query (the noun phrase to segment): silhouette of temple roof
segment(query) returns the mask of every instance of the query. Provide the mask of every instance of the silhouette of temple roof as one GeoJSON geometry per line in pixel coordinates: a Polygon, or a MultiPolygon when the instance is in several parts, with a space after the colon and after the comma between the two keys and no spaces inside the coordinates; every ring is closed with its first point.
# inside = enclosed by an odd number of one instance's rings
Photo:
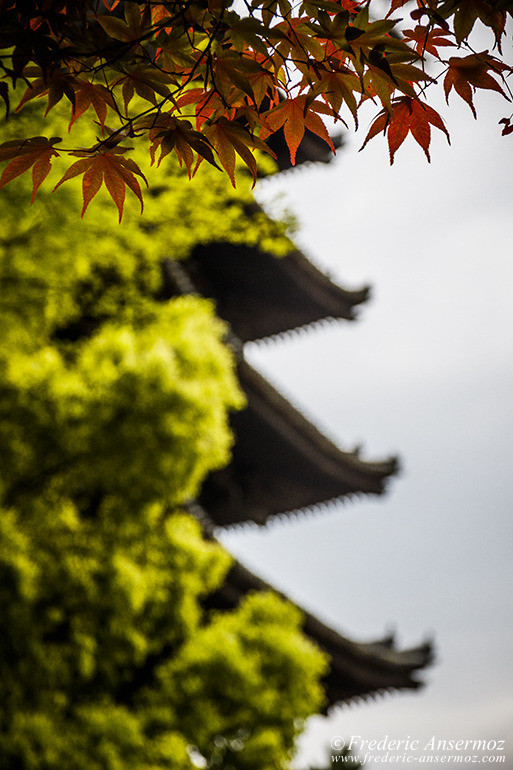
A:
{"type": "MultiPolygon", "coordinates": [[[[395,690],[417,690],[425,684],[416,678],[416,673],[430,664],[433,659],[433,647],[430,641],[413,648],[396,650],[393,636],[370,643],[354,642],[323,623],[311,613],[303,611],[304,617],[303,630],[319,647],[330,655],[330,668],[324,679],[326,698],[325,713],[333,706],[359,698],[371,697],[395,690]]],[[[206,607],[224,610],[234,608],[246,594],[252,591],[275,591],[277,590],[245,568],[239,562],[235,562],[222,586],[206,600],[206,607]]]]}
{"type": "Polygon", "coordinates": [[[243,342],[257,340],[328,318],[353,320],[355,316],[355,307],[367,299],[370,291],[368,287],[353,291],[342,288],[334,283],[299,251],[278,258],[255,247],[226,243],[215,243],[197,247],[184,265],[192,282],[203,295],[215,298],[218,314],[229,323],[235,335],[243,342]]]}
{"type": "Polygon", "coordinates": [[[326,437],[245,361],[241,359],[238,370],[239,379],[247,398],[248,407],[232,416],[232,424],[235,436],[231,465],[210,475],[200,494],[199,500],[217,526],[228,526],[250,521],[262,525],[275,515],[312,507],[351,494],[382,494],[387,478],[398,470],[396,457],[377,462],[362,461],[355,453],[342,451],[326,437]]]}

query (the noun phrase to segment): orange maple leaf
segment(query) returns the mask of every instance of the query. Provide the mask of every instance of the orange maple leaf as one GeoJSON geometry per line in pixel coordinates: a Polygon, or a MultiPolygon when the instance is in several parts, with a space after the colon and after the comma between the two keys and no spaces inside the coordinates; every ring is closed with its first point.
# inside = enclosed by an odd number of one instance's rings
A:
{"type": "MultiPolygon", "coordinates": [[[[151,7],[151,18],[154,25],[159,25],[163,20],[170,21],[171,14],[168,8],[167,8],[162,4],[153,4],[151,7]]],[[[170,27],[164,27],[164,32],[169,33],[172,28],[170,27]]]]}
{"type": "Polygon", "coordinates": [[[236,153],[240,157],[249,169],[253,178],[253,184],[255,184],[257,175],[257,165],[252,150],[257,148],[275,157],[274,153],[264,143],[260,138],[252,136],[237,123],[223,117],[204,131],[206,135],[216,150],[221,164],[228,174],[232,184],[235,188],[235,171],[236,153]]]}
{"type": "Polygon", "coordinates": [[[278,98],[274,84],[272,74],[268,71],[262,68],[259,72],[248,75],[248,80],[251,86],[253,93],[255,105],[260,108],[263,101],[266,96],[270,97],[271,103],[274,99],[277,103],[278,98]],[[268,96],[272,93],[272,97],[268,96]]]}
{"type": "Polygon", "coordinates": [[[361,4],[360,0],[338,0],[338,1],[343,9],[351,13],[357,13],[359,9],[360,4],[361,4]]]}
{"type": "Polygon", "coordinates": [[[429,53],[438,58],[440,58],[437,48],[456,45],[452,41],[447,39],[449,32],[441,28],[420,25],[416,25],[414,29],[402,31],[405,39],[413,44],[414,48],[419,55],[423,56],[425,52],[429,53]]]}
{"type": "MultiPolygon", "coordinates": [[[[70,102],[74,104],[75,97],[74,88],[75,78],[73,75],[63,74],[55,68],[29,83],[15,111],[18,112],[29,101],[37,97],[48,97],[47,105],[45,113],[45,117],[52,108],[66,95],[70,102]]],[[[29,68],[23,72],[31,76],[33,68],[29,68]]]]}
{"type": "Polygon", "coordinates": [[[508,118],[503,118],[499,120],[499,124],[503,124],[502,135],[503,136],[505,136],[513,133],[513,126],[511,123],[512,118],[511,116],[508,118]]]}
{"type": "Polygon", "coordinates": [[[311,58],[318,61],[323,61],[325,57],[325,51],[322,45],[316,37],[311,35],[308,25],[310,21],[309,17],[305,16],[301,17],[293,18],[288,17],[273,27],[273,33],[281,33],[281,38],[276,47],[280,55],[287,56],[293,51],[293,58],[296,63],[303,61],[304,62],[311,58]]]}
{"type": "Polygon", "coordinates": [[[387,13],[385,18],[389,18],[396,10],[404,6],[409,0],[392,0],[390,7],[390,8],[387,13]]]}
{"type": "Polygon", "coordinates": [[[113,82],[112,87],[119,86],[122,82],[122,94],[124,102],[125,110],[128,114],[128,106],[135,93],[145,100],[155,104],[157,103],[157,94],[163,97],[167,97],[170,91],[168,85],[170,81],[170,77],[164,73],[149,67],[141,67],[138,69],[134,69],[127,74],[119,78],[113,82]]]}
{"type": "Polygon", "coordinates": [[[502,94],[505,98],[510,100],[497,81],[489,74],[488,69],[499,74],[504,70],[509,68],[489,55],[487,50],[482,52],[464,57],[451,57],[448,61],[449,66],[444,81],[444,89],[447,103],[450,91],[453,87],[463,100],[467,102],[475,118],[478,118],[473,102],[473,94],[477,88],[493,90],[502,94]]]}
{"type": "Polygon", "coordinates": [[[0,189],[17,177],[32,167],[32,173],[33,187],[31,201],[32,206],[39,187],[48,174],[51,168],[52,158],[59,155],[53,146],[62,140],[56,136],[50,139],[43,137],[34,137],[26,140],[12,140],[0,145],[0,161],[10,160],[11,161],[4,169],[0,179],[0,189]]]}
{"type": "Polygon", "coordinates": [[[143,209],[143,202],[141,189],[135,175],[140,176],[148,186],[146,178],[135,162],[122,156],[129,148],[117,147],[107,151],[98,151],[92,155],[87,151],[78,151],[72,154],[85,156],[71,165],[55,187],[54,190],[66,181],[83,173],[82,187],[83,195],[83,206],[81,214],[83,218],[89,204],[104,183],[119,212],[119,222],[121,222],[123,213],[126,186],[135,194],[141,204],[141,213],[143,209]]]}
{"type": "Polygon", "coordinates": [[[302,95],[294,98],[287,98],[264,115],[267,126],[263,127],[260,137],[263,140],[283,127],[285,138],[290,154],[291,164],[295,166],[295,159],[297,150],[307,128],[325,141],[335,154],[335,148],[324,123],[317,113],[331,114],[328,108],[320,102],[315,101],[309,104],[306,96],[302,95]]]}
{"type": "Polygon", "coordinates": [[[361,90],[360,82],[357,76],[345,67],[341,66],[338,71],[327,71],[323,74],[321,95],[338,115],[344,101],[352,113],[356,126],[358,122],[357,113],[357,103],[353,91],[359,93],[361,90]]]}
{"type": "MultiPolygon", "coordinates": [[[[190,179],[194,175],[202,159],[206,159],[209,163],[217,168],[212,145],[206,136],[200,132],[193,130],[190,122],[173,117],[168,113],[162,113],[157,120],[147,119],[150,126],[148,135],[151,143],[150,151],[151,163],[155,162],[157,150],[160,146],[160,155],[157,166],[174,149],[181,166],[184,163],[190,179]],[[199,157],[195,169],[191,170],[194,159],[193,149],[199,157]]],[[[144,119],[137,125],[144,125],[144,119]]]]}
{"type": "Polygon", "coordinates": [[[75,96],[75,103],[72,109],[71,119],[67,130],[70,131],[73,125],[78,118],[88,110],[90,106],[93,106],[101,126],[103,130],[105,124],[108,106],[115,110],[115,104],[112,96],[109,90],[103,84],[95,84],[83,79],[76,79],[73,85],[75,96]]]}
{"type": "Polygon", "coordinates": [[[431,139],[431,124],[445,133],[450,144],[450,137],[441,117],[435,110],[425,103],[407,96],[403,96],[392,101],[392,115],[385,109],[378,115],[372,125],[361,149],[365,147],[369,140],[381,132],[387,132],[390,160],[392,165],[396,151],[401,145],[409,132],[425,152],[428,162],[430,162],[429,147],[431,139]]]}

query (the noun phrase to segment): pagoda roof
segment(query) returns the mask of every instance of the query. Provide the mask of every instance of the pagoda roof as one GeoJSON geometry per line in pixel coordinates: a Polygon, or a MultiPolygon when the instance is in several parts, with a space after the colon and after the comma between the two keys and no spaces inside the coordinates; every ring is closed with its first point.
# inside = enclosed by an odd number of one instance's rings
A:
{"type": "Polygon", "coordinates": [[[183,265],[194,286],[201,294],[215,299],[218,314],[229,323],[235,335],[243,342],[258,340],[329,318],[355,320],[355,307],[369,298],[369,286],[353,291],[343,288],[332,282],[328,276],[316,267],[299,251],[294,251],[283,257],[277,257],[256,247],[223,242],[197,246],[191,256],[183,265]]]}
{"type": "MultiPolygon", "coordinates": [[[[330,656],[330,668],[324,679],[326,698],[325,712],[335,705],[392,691],[405,689],[414,690],[421,688],[424,683],[416,678],[416,673],[433,662],[433,648],[430,641],[410,649],[396,650],[393,637],[370,643],[354,642],[322,622],[312,614],[303,610],[304,617],[303,632],[330,656]]],[[[208,608],[229,609],[235,607],[248,592],[265,590],[277,592],[274,588],[245,568],[239,562],[235,562],[221,587],[205,601],[208,608]]]]}
{"type": "Polygon", "coordinates": [[[384,491],[387,478],[396,472],[398,464],[396,457],[376,462],[363,461],[356,452],[344,452],[326,437],[244,360],[239,362],[238,375],[247,399],[247,408],[233,415],[232,426],[235,436],[231,464],[227,467],[208,476],[198,499],[216,525],[224,527],[248,522],[264,525],[274,516],[317,506],[330,501],[356,494],[380,494],[384,491]]]}

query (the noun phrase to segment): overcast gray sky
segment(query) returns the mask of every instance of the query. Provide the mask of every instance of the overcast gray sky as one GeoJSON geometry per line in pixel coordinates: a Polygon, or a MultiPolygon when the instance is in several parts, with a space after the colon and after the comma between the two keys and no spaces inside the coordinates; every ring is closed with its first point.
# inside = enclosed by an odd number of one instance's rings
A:
{"type": "Polygon", "coordinates": [[[439,660],[426,676],[430,684],[421,694],[396,694],[371,703],[335,710],[329,719],[314,719],[302,743],[302,758],[311,761],[322,758],[331,737],[338,735],[370,738],[496,738],[509,740],[507,768],[513,767],[512,565],[513,431],[513,267],[511,247],[513,136],[501,138],[497,121],[512,109],[495,94],[484,93],[477,101],[479,121],[456,96],[445,113],[453,144],[450,149],[443,135],[433,137],[431,166],[410,136],[389,167],[385,139],[377,136],[361,154],[357,152],[365,133],[353,138],[330,166],[299,169],[260,184],[257,197],[275,211],[274,197],[280,192],[301,223],[297,243],[341,284],[350,288],[371,282],[374,298],[361,309],[359,321],[311,329],[281,341],[247,347],[248,358],[320,427],[346,449],[361,443],[368,458],[400,453],[403,471],[382,500],[361,499],[311,516],[257,530],[249,528],[222,536],[227,547],[247,564],[297,601],[355,639],[370,640],[393,627],[401,644],[410,646],[434,634],[439,660]]]}

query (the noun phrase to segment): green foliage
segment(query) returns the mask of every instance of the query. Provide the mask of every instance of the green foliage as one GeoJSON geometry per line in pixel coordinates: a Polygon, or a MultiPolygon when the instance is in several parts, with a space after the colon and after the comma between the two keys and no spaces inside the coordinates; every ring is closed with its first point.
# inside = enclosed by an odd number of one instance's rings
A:
{"type": "Polygon", "coordinates": [[[3,342],[0,354],[0,600],[0,770],[7,770],[183,770],[197,766],[198,758],[209,767],[262,770],[286,767],[301,723],[322,704],[319,680],[325,666],[324,656],[301,635],[299,612],[273,595],[253,595],[232,613],[206,613],[200,602],[222,582],[231,560],[218,544],[203,539],[198,524],[180,509],[196,492],[208,472],[228,462],[231,442],[227,414],[244,403],[235,378],[232,356],[223,341],[226,331],[209,301],[190,295],[162,302],[162,257],[185,258],[196,244],[220,239],[265,244],[279,254],[290,248],[285,225],[272,224],[264,215],[242,216],[251,199],[248,179],[243,174],[237,194],[215,169],[201,168],[191,186],[184,186],[184,173],[175,162],[162,173],[143,218],[127,203],[127,220],[120,229],[105,195],[84,222],[74,221],[73,200],[81,195],[74,181],[51,196],[42,193],[28,214],[19,215],[27,192],[19,178],[1,193],[3,227],[0,242],[0,331],[3,342]]]}
{"type": "Polygon", "coordinates": [[[219,342],[221,327],[212,317],[212,310],[196,299],[181,298],[129,325],[121,319],[106,323],[89,339],[63,351],[49,344],[31,353],[12,352],[4,363],[4,381],[0,393],[4,471],[9,482],[7,497],[10,503],[34,494],[35,488],[48,485],[58,494],[71,487],[89,500],[93,494],[113,495],[132,509],[161,498],[173,506],[195,495],[207,471],[227,463],[230,438],[226,423],[226,408],[241,405],[225,349],[219,342]]]}

